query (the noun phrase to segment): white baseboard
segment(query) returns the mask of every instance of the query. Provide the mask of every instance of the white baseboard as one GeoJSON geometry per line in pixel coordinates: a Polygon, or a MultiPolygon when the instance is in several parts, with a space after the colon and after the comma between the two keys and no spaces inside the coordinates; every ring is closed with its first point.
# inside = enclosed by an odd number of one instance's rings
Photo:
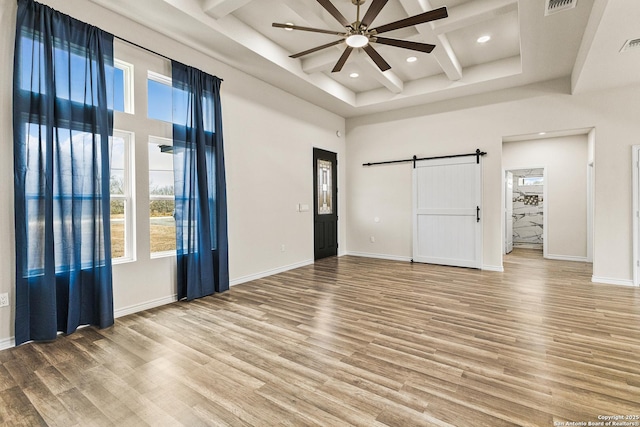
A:
{"type": "Polygon", "coordinates": [[[240,284],[259,279],[298,268],[313,264],[315,260],[309,259],[311,260],[307,260],[285,266],[272,269],[261,272],[248,275],[234,279],[230,280],[230,286],[234,286],[240,284]]]}
{"type": "Polygon", "coordinates": [[[592,276],[592,282],[596,283],[609,284],[615,285],[630,286],[635,287],[633,280],[623,279],[608,278],[595,276],[592,276]]]}
{"type": "MultiPolygon", "coordinates": [[[[115,318],[121,317],[141,311],[172,303],[177,301],[177,294],[173,295],[125,307],[115,310],[114,314],[115,318]]],[[[283,272],[308,265],[313,264],[314,260],[306,260],[301,262],[261,272],[231,280],[230,282],[230,286],[234,286],[243,283],[283,272]]]]}
{"type": "Polygon", "coordinates": [[[547,254],[544,258],[552,260],[572,261],[577,262],[588,262],[588,261],[587,257],[573,256],[563,255],[559,255],[547,254]]]}
{"type": "Polygon", "coordinates": [[[9,337],[11,338],[1,339],[0,342],[0,351],[10,348],[15,347],[15,337],[9,337]]]}
{"type": "Polygon", "coordinates": [[[114,311],[114,317],[117,318],[121,317],[141,311],[172,303],[177,301],[177,294],[137,304],[132,305],[127,307],[120,308],[114,311]]]}
{"type": "Polygon", "coordinates": [[[504,269],[503,266],[484,265],[482,266],[482,270],[489,271],[504,273],[504,269]]]}
{"type": "Polygon", "coordinates": [[[397,261],[401,261],[410,262],[413,258],[409,256],[402,256],[382,254],[373,253],[359,252],[348,251],[346,255],[354,256],[372,258],[388,260],[397,261]]]}

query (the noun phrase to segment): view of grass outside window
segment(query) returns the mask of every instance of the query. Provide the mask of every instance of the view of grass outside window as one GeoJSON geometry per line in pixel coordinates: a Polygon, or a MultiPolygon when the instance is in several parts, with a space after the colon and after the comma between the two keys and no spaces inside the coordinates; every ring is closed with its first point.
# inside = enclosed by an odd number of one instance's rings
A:
{"type": "Polygon", "coordinates": [[[124,258],[130,256],[127,238],[130,232],[131,222],[131,203],[129,177],[129,151],[130,135],[123,132],[115,131],[110,144],[111,165],[110,180],[110,195],[111,201],[110,212],[112,248],[112,259],[124,258]]]}
{"type": "Polygon", "coordinates": [[[162,253],[176,250],[176,230],[174,214],[175,204],[174,190],[173,157],[171,150],[172,141],[164,138],[151,137],[149,144],[149,191],[150,241],[151,253],[162,253]],[[165,147],[163,152],[161,146],[165,147]]]}

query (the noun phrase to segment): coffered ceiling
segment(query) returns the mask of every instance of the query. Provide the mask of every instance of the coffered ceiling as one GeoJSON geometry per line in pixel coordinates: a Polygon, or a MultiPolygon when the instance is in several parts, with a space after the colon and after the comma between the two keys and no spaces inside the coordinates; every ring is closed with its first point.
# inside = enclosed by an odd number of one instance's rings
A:
{"type": "MultiPolygon", "coordinates": [[[[598,54],[592,51],[592,46],[606,43],[613,36],[603,28],[617,28],[619,33],[624,33],[617,21],[625,18],[625,8],[620,3],[628,4],[633,10],[626,10],[638,18],[638,0],[576,0],[575,7],[546,16],[547,0],[389,0],[372,25],[378,26],[444,6],[449,10],[447,18],[387,33],[388,37],[437,45],[431,54],[376,44],[375,48],[391,66],[390,70],[382,72],[365,53],[356,48],[340,72],[331,72],[345,47],[344,43],[293,60],[290,55],[340,39],[334,35],[272,28],[274,22],[339,31],[345,29],[315,0],[124,0],[91,0],[96,3],[141,23],[293,94],[346,117],[406,107],[574,75],[574,87],[586,91],[597,82],[598,54]],[[490,40],[484,43],[477,42],[480,36],[489,36],[490,40]],[[411,55],[416,58],[414,62],[406,62],[411,55]]],[[[356,7],[351,0],[331,0],[336,8],[350,21],[356,21],[356,7]]],[[[372,1],[367,0],[362,7],[364,13],[372,1]]]]}

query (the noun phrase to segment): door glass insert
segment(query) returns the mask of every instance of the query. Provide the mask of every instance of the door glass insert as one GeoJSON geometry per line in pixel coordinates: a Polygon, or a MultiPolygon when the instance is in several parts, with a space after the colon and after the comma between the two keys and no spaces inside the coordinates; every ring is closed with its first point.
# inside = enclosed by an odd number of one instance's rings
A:
{"type": "Polygon", "coordinates": [[[332,203],[333,199],[332,188],[332,163],[329,161],[318,159],[317,168],[318,197],[317,204],[317,211],[319,215],[333,214],[333,207],[332,203]]]}

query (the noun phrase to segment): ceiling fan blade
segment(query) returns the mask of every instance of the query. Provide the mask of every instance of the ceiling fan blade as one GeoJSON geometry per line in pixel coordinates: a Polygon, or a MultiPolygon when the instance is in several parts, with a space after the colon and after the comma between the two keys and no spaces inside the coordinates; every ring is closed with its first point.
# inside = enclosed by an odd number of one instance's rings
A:
{"type": "Polygon", "coordinates": [[[364,50],[370,57],[375,63],[381,71],[388,71],[391,67],[380,55],[370,44],[363,47],[364,50]]]}
{"type": "Polygon", "coordinates": [[[272,27],[280,28],[296,30],[306,31],[320,33],[335,35],[344,35],[344,32],[336,32],[338,31],[319,29],[315,28],[298,26],[290,24],[272,23],[272,27]]]}
{"type": "Polygon", "coordinates": [[[403,40],[392,39],[380,37],[373,37],[370,41],[377,43],[407,49],[429,53],[435,48],[435,45],[416,42],[403,40]]]}
{"type": "Polygon", "coordinates": [[[374,34],[379,34],[390,31],[420,24],[440,19],[446,18],[448,15],[446,7],[442,7],[427,12],[410,17],[397,21],[370,30],[368,30],[374,34]]]}
{"type": "Polygon", "coordinates": [[[381,10],[386,4],[388,0],[373,0],[373,1],[366,13],[361,22],[365,27],[369,27],[369,26],[379,14],[381,10]]]}
{"type": "Polygon", "coordinates": [[[345,27],[349,27],[352,25],[329,0],[317,0],[327,12],[328,12],[338,21],[345,27]]]}
{"type": "Polygon", "coordinates": [[[308,54],[334,46],[344,42],[346,40],[342,39],[341,39],[336,41],[329,43],[301,52],[297,53],[293,55],[290,55],[290,58],[298,58],[308,54]]]}
{"type": "Polygon", "coordinates": [[[353,50],[353,48],[349,46],[347,46],[336,64],[332,70],[332,73],[341,71],[349,56],[353,50]]]}

